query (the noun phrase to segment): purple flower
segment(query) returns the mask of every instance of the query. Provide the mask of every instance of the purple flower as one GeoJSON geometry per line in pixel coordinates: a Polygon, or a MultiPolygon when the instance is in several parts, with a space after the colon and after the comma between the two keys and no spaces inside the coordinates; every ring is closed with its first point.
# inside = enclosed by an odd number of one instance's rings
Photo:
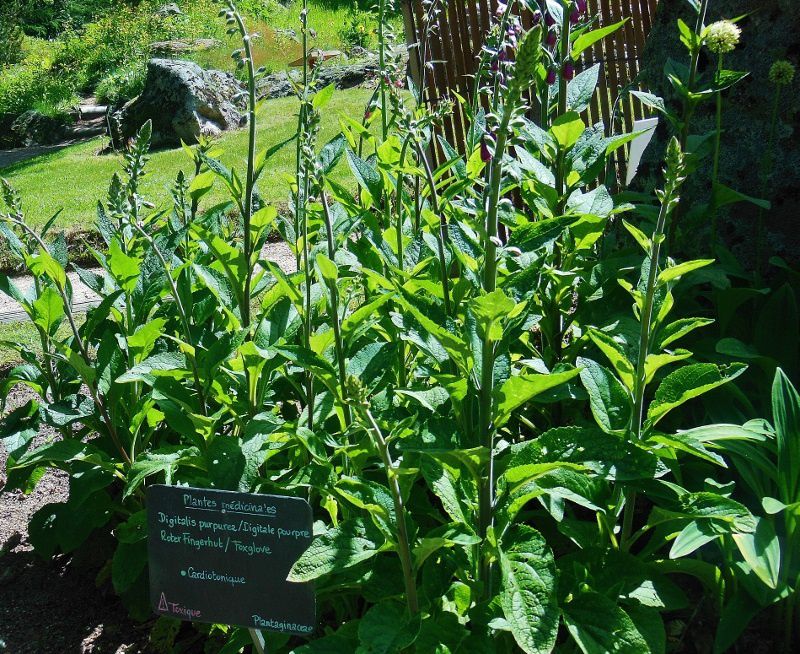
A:
{"type": "Polygon", "coordinates": [[[491,161],[493,157],[490,149],[485,139],[483,139],[481,143],[481,159],[485,164],[491,161]]]}
{"type": "Polygon", "coordinates": [[[577,25],[580,21],[580,14],[579,10],[576,8],[571,11],[569,19],[572,26],[573,25],[577,25]]]}
{"type": "Polygon", "coordinates": [[[577,7],[578,11],[582,13],[586,11],[587,7],[587,0],[577,0],[577,7]]]}
{"type": "Polygon", "coordinates": [[[548,72],[547,75],[546,80],[548,85],[552,85],[556,83],[557,77],[556,70],[551,68],[548,72]]]}
{"type": "Polygon", "coordinates": [[[571,61],[567,61],[564,65],[562,71],[562,75],[565,80],[569,81],[573,79],[575,75],[575,66],[571,61]]]}
{"type": "Polygon", "coordinates": [[[548,27],[550,27],[554,26],[556,21],[555,20],[550,13],[546,13],[545,16],[545,22],[548,27]]]}
{"type": "Polygon", "coordinates": [[[550,47],[554,47],[557,43],[557,34],[555,30],[550,30],[547,35],[546,40],[546,44],[550,47]]]}
{"type": "Polygon", "coordinates": [[[532,21],[533,19],[533,26],[537,25],[541,22],[542,18],[542,12],[538,9],[533,12],[532,21]]]}

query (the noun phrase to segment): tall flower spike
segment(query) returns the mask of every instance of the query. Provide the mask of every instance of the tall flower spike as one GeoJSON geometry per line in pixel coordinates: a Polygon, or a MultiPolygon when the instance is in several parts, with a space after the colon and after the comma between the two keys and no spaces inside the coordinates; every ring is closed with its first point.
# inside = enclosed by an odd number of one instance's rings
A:
{"type": "Polygon", "coordinates": [[[516,91],[521,91],[526,87],[530,86],[534,78],[537,64],[541,55],[541,26],[536,26],[524,35],[519,46],[514,73],[513,85],[516,91]]]}

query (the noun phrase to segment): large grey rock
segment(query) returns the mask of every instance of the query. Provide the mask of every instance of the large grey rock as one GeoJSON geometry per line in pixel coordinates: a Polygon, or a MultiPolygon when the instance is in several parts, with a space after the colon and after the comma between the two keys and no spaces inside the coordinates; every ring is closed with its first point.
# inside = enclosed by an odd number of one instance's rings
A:
{"type": "MultiPolygon", "coordinates": [[[[374,81],[379,72],[379,64],[377,55],[368,54],[364,60],[353,63],[338,65],[323,65],[318,72],[318,87],[323,88],[333,83],[337,89],[347,89],[357,87],[374,81]]],[[[294,91],[291,79],[299,83],[301,74],[298,70],[294,70],[289,73],[281,72],[263,77],[258,84],[258,97],[272,99],[293,95],[294,91]]],[[[404,63],[407,63],[407,53],[404,57],[404,63]]]]}
{"type": "Polygon", "coordinates": [[[241,85],[233,76],[219,71],[203,69],[195,63],[179,60],[153,59],[149,62],[144,91],[141,95],[124,105],[114,116],[112,121],[115,141],[118,146],[134,135],[147,120],[151,120],[153,125],[153,147],[180,145],[181,141],[195,143],[201,135],[216,136],[225,131],[238,129],[246,125],[245,100],[241,85]]]}

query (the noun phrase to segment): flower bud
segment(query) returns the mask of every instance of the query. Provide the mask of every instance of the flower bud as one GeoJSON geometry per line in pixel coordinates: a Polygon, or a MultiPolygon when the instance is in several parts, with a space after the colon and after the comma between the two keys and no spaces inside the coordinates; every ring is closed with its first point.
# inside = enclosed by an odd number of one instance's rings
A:
{"type": "Polygon", "coordinates": [[[569,20],[571,25],[577,25],[580,21],[580,13],[577,7],[575,8],[574,8],[570,14],[569,20]]]}
{"type": "Polygon", "coordinates": [[[572,61],[568,61],[564,63],[562,71],[562,75],[564,80],[569,81],[573,79],[575,75],[575,67],[572,61]]]}
{"type": "Polygon", "coordinates": [[[769,81],[778,86],[790,85],[794,79],[795,73],[795,67],[788,61],[784,60],[780,60],[773,63],[769,72],[769,81]]]}
{"type": "Polygon", "coordinates": [[[546,79],[548,85],[552,85],[556,83],[557,79],[557,75],[555,69],[550,68],[552,69],[548,70],[548,71],[546,79]]]}
{"type": "Polygon", "coordinates": [[[549,27],[550,27],[554,26],[556,22],[552,15],[549,12],[545,14],[545,24],[549,27]]]}
{"type": "Polygon", "coordinates": [[[534,11],[532,16],[533,26],[535,26],[541,23],[542,19],[542,12],[538,9],[534,11]]]}
{"type": "Polygon", "coordinates": [[[554,47],[557,43],[557,35],[556,31],[551,29],[548,33],[546,40],[546,44],[550,47],[554,47]]]}
{"type": "Polygon", "coordinates": [[[587,9],[587,0],[577,0],[577,8],[580,13],[584,13],[587,9]]]}
{"type": "Polygon", "coordinates": [[[492,160],[492,154],[490,149],[485,139],[481,141],[481,158],[482,162],[487,163],[492,160]]]}

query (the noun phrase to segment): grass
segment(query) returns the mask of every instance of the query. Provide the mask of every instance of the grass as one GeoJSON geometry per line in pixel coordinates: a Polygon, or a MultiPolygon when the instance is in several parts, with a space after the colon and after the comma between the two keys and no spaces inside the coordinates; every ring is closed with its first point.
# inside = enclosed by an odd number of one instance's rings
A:
{"type": "MultiPolygon", "coordinates": [[[[1,169],[0,176],[6,178],[21,194],[28,219],[33,225],[41,225],[61,209],[56,225],[64,229],[89,229],[95,222],[97,201],[102,199],[113,174],[121,170],[122,158],[118,155],[96,155],[106,140],[98,138],[1,169]]],[[[181,148],[153,152],[142,189],[144,196],[160,208],[170,207],[169,190],[181,168],[188,176],[192,171],[192,164],[181,148]]],[[[259,148],[271,146],[293,137],[296,131],[297,99],[284,98],[266,102],[258,119],[259,148]]],[[[288,200],[289,180],[295,167],[295,149],[290,143],[275,155],[261,181],[260,191],[267,201],[278,204],[288,200]]],[[[361,116],[372,92],[364,89],[337,91],[323,114],[320,141],[325,142],[339,132],[338,115],[361,116]]],[[[222,158],[226,165],[236,167],[242,176],[247,147],[247,130],[227,133],[218,141],[225,154],[222,158]]],[[[220,184],[204,199],[207,207],[226,198],[220,184]]],[[[340,163],[339,176],[346,177],[340,163]]]]}

